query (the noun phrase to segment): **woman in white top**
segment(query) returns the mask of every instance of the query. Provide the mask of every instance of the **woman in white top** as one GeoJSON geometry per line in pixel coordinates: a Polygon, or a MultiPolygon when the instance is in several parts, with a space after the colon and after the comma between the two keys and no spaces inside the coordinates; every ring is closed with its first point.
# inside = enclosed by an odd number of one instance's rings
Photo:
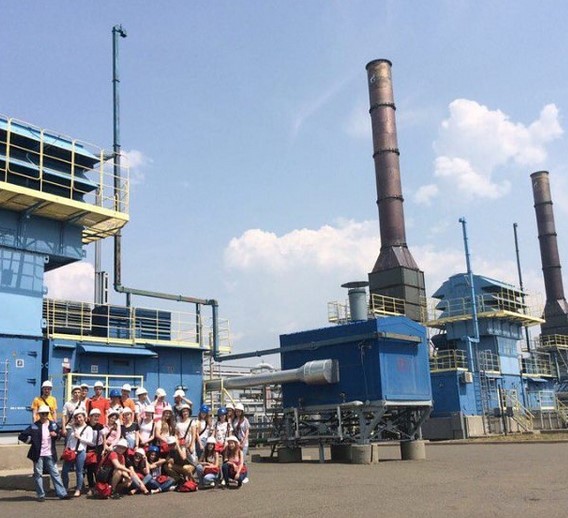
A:
{"type": "Polygon", "coordinates": [[[61,432],[63,436],[66,436],[67,432],[71,429],[73,421],[73,415],[75,411],[81,408],[86,411],[86,407],[85,402],[81,398],[82,391],[80,386],[77,385],[72,387],[71,393],[72,395],[72,399],[64,404],[62,415],[62,430],[61,432]]]}
{"type": "Polygon", "coordinates": [[[226,445],[226,440],[228,436],[232,435],[232,428],[231,424],[227,419],[227,411],[225,407],[219,407],[217,414],[218,418],[214,426],[213,431],[213,435],[215,439],[216,445],[216,451],[221,452],[225,449],[226,445]]]}
{"type": "Polygon", "coordinates": [[[189,405],[185,404],[180,406],[180,420],[176,424],[176,434],[178,438],[180,446],[185,446],[188,457],[192,457],[194,454],[193,434],[192,429],[193,420],[191,418],[191,413],[189,405]]]}
{"type": "Polygon", "coordinates": [[[75,460],[71,461],[64,461],[62,471],[62,479],[65,489],[68,490],[69,480],[69,472],[74,465],[75,467],[77,484],[74,496],[79,498],[83,484],[83,473],[87,446],[94,446],[93,437],[93,430],[86,422],[86,415],[84,409],[76,409],[73,415],[74,422],[72,427],[67,434],[66,449],[72,450],[76,452],[75,460]]]}
{"type": "Polygon", "coordinates": [[[145,388],[141,387],[136,390],[136,395],[138,399],[135,402],[135,418],[139,423],[143,420],[145,416],[145,412],[148,406],[153,405],[148,396],[148,392],[145,388]]]}
{"type": "Polygon", "coordinates": [[[145,410],[143,414],[144,418],[140,421],[139,436],[139,447],[145,448],[151,444],[154,440],[156,436],[156,424],[154,421],[154,409],[153,405],[150,405],[145,408],[145,410]]]}
{"type": "Polygon", "coordinates": [[[206,442],[211,433],[211,421],[210,408],[207,404],[202,404],[197,419],[192,426],[193,430],[193,441],[195,449],[194,450],[198,458],[201,456],[205,448],[206,442]]]}
{"type": "Polygon", "coordinates": [[[236,403],[235,406],[235,412],[236,416],[233,422],[233,431],[234,435],[238,438],[240,447],[245,458],[248,452],[250,423],[244,414],[244,407],[242,403],[236,403]]]}

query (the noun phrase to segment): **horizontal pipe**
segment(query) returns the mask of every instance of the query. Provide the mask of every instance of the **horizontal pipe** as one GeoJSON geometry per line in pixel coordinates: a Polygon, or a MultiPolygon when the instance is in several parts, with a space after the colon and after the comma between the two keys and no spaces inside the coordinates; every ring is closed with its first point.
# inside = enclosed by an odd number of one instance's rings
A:
{"type": "Polygon", "coordinates": [[[220,379],[215,380],[205,381],[205,388],[206,392],[235,389],[240,389],[249,387],[273,384],[280,384],[296,382],[301,382],[311,385],[319,385],[337,383],[339,380],[339,364],[337,360],[327,359],[311,361],[298,368],[248,376],[241,376],[230,378],[224,380],[220,379]]]}

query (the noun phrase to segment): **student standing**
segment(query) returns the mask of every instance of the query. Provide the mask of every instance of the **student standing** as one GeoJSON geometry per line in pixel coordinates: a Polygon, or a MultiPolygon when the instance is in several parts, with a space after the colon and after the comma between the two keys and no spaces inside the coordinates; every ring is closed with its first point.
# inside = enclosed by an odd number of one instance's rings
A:
{"type": "Polygon", "coordinates": [[[34,464],[34,472],[33,476],[36,489],[37,500],[41,502],[45,501],[45,493],[43,485],[43,472],[45,468],[48,471],[56,491],[57,496],[61,499],[68,499],[69,497],[61,479],[57,466],[57,454],[55,444],[60,435],[60,430],[56,422],[49,419],[51,408],[45,404],[37,408],[38,420],[20,434],[18,440],[25,443],[32,444],[27,456],[34,464]]]}
{"type": "Polygon", "coordinates": [[[110,404],[109,400],[105,398],[103,394],[104,388],[104,384],[100,381],[96,381],[94,384],[94,396],[87,401],[86,407],[88,415],[90,415],[91,410],[97,408],[100,412],[99,423],[104,426],[107,424],[107,414],[110,408],[110,404]]]}
{"type": "Polygon", "coordinates": [[[83,485],[83,472],[85,463],[86,449],[88,445],[93,445],[93,431],[86,421],[85,411],[82,408],[74,411],[74,423],[67,435],[66,448],[75,452],[75,456],[74,460],[65,460],[63,464],[62,473],[62,477],[63,485],[67,491],[69,483],[69,473],[72,467],[75,467],[76,477],[76,488],[74,496],[79,498],[83,485]]]}
{"type": "Polygon", "coordinates": [[[51,395],[53,386],[52,381],[47,380],[42,383],[41,390],[41,395],[34,399],[31,406],[32,410],[32,422],[36,423],[39,419],[38,411],[39,407],[45,405],[49,407],[50,411],[48,418],[52,421],[57,421],[57,401],[55,397],[51,395]]]}

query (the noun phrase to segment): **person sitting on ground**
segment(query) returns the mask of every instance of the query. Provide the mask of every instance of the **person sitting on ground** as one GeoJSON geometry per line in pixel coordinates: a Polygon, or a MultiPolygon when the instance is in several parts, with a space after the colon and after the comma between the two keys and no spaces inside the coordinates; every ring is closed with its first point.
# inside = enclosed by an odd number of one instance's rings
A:
{"type": "Polygon", "coordinates": [[[173,410],[176,421],[179,421],[181,418],[181,414],[182,408],[185,404],[191,408],[193,404],[186,396],[184,391],[178,388],[174,393],[174,401],[173,410]]]}
{"type": "Polygon", "coordinates": [[[51,395],[53,386],[52,381],[47,380],[42,383],[40,396],[34,398],[31,405],[32,411],[32,422],[34,423],[39,420],[39,415],[38,411],[39,407],[44,405],[50,407],[50,412],[48,418],[51,421],[57,422],[57,401],[55,397],[51,395]]]}
{"type": "Polygon", "coordinates": [[[146,408],[152,404],[148,396],[148,391],[143,387],[139,387],[136,391],[137,400],[135,402],[135,421],[140,422],[144,419],[145,415],[146,408]]]}
{"type": "Polygon", "coordinates": [[[112,451],[118,442],[121,437],[121,426],[119,416],[119,411],[111,409],[107,416],[107,424],[108,432],[105,439],[105,444],[104,453],[112,451]]]}
{"type": "Polygon", "coordinates": [[[153,405],[148,405],[143,413],[144,418],[140,421],[139,430],[139,446],[143,448],[147,448],[156,438],[156,424],[153,417],[154,411],[153,405]]]}
{"type": "Polygon", "coordinates": [[[86,407],[87,413],[90,417],[91,410],[97,408],[100,412],[99,423],[104,426],[107,424],[107,414],[110,408],[110,404],[109,400],[105,398],[103,394],[104,388],[104,384],[100,381],[96,381],[94,384],[94,395],[87,402],[86,407]]]}
{"type": "Polygon", "coordinates": [[[248,420],[244,414],[244,407],[242,403],[236,403],[235,406],[235,413],[236,417],[233,423],[233,431],[234,435],[238,438],[241,449],[245,458],[248,453],[250,424],[248,420]]]}
{"type": "Polygon", "coordinates": [[[207,404],[202,404],[197,419],[193,425],[194,433],[193,431],[194,451],[198,459],[202,454],[207,440],[211,433],[211,421],[210,408],[207,404]]]}
{"type": "Polygon", "coordinates": [[[170,406],[166,405],[163,409],[162,417],[160,421],[156,423],[156,440],[159,445],[163,448],[163,452],[167,450],[167,439],[170,437],[175,437],[175,420],[173,416],[173,412],[170,406]]]}
{"type": "Polygon", "coordinates": [[[143,480],[143,481],[147,488],[151,490],[151,493],[164,492],[174,488],[175,480],[162,473],[162,469],[167,459],[159,457],[160,449],[157,445],[152,445],[148,447],[147,455],[149,473],[143,480]]]}
{"type": "Polygon", "coordinates": [[[131,473],[131,484],[128,489],[131,495],[141,492],[146,495],[151,494],[144,482],[144,480],[149,474],[149,467],[146,458],[144,449],[140,448],[137,448],[132,457],[126,457],[126,465],[129,469],[131,473]]]}
{"type": "Polygon", "coordinates": [[[18,436],[18,440],[31,445],[30,449],[27,456],[33,463],[34,469],[33,477],[35,485],[37,498],[39,502],[45,501],[45,493],[43,483],[43,473],[44,469],[49,473],[57,495],[60,499],[68,499],[69,497],[61,479],[57,466],[56,440],[60,437],[60,429],[56,422],[48,419],[51,411],[49,406],[43,405],[37,408],[37,414],[40,418],[26,429],[18,436]]]}
{"type": "Polygon", "coordinates": [[[169,436],[167,439],[167,444],[169,449],[163,469],[167,475],[174,479],[176,484],[182,483],[187,480],[192,480],[192,476],[195,471],[195,467],[192,465],[187,457],[186,450],[180,446],[175,436],[169,436]]]}
{"type": "Polygon", "coordinates": [[[192,459],[194,452],[193,435],[192,427],[193,421],[191,418],[191,408],[187,405],[183,404],[181,408],[180,419],[176,424],[176,436],[181,447],[185,447],[188,458],[192,459]]]}
{"type": "Polygon", "coordinates": [[[64,460],[62,471],[62,481],[67,492],[69,484],[69,473],[74,466],[76,475],[76,488],[74,496],[79,498],[83,485],[83,473],[85,462],[87,445],[93,446],[93,430],[86,421],[86,415],[84,409],[80,408],[73,413],[73,425],[67,434],[66,449],[71,450],[75,452],[74,460],[64,460]]]}
{"type": "Polygon", "coordinates": [[[139,424],[134,421],[134,416],[132,410],[128,407],[124,407],[122,414],[123,422],[121,428],[121,436],[127,440],[129,450],[133,450],[137,448],[139,444],[139,424]]]}
{"type": "Polygon", "coordinates": [[[222,477],[221,486],[223,487],[228,486],[230,482],[236,482],[237,486],[241,487],[247,477],[247,471],[244,463],[242,449],[241,451],[239,440],[234,435],[227,438],[227,446],[225,450],[225,455],[224,462],[222,466],[222,477]]]}
{"type": "Polygon", "coordinates": [[[89,495],[93,495],[94,493],[96,482],[96,477],[95,477],[98,466],[102,458],[104,447],[105,437],[108,432],[108,428],[100,423],[101,413],[98,408],[93,408],[89,414],[89,424],[93,432],[93,438],[92,445],[87,445],[86,459],[85,461],[89,491],[89,495]]]}
{"type": "Polygon", "coordinates": [[[101,466],[108,466],[112,467],[112,472],[110,476],[111,486],[111,497],[116,499],[121,498],[121,494],[125,492],[131,483],[131,472],[126,466],[126,462],[125,455],[128,445],[125,439],[120,438],[112,450],[104,459],[101,466]]]}
{"type": "Polygon", "coordinates": [[[217,414],[218,417],[213,428],[213,436],[216,442],[216,449],[219,453],[223,452],[226,446],[226,440],[232,433],[232,429],[231,425],[227,420],[227,411],[225,407],[219,407],[217,414]]]}
{"type": "Polygon", "coordinates": [[[81,387],[78,385],[72,387],[71,391],[72,399],[66,402],[62,410],[62,435],[66,437],[67,431],[71,429],[73,422],[73,415],[75,411],[81,408],[86,412],[86,406],[81,396],[81,387]]]}
{"type": "Polygon", "coordinates": [[[136,412],[136,406],[134,402],[130,397],[132,389],[131,384],[125,383],[121,388],[120,404],[121,404],[123,410],[129,408],[132,412],[133,417],[136,412]]]}
{"type": "Polygon", "coordinates": [[[199,460],[199,463],[196,468],[198,478],[201,486],[208,487],[214,487],[219,479],[220,477],[220,456],[216,449],[216,441],[214,437],[209,437],[206,442],[206,446],[199,460]]]}
{"type": "Polygon", "coordinates": [[[162,413],[165,406],[167,406],[166,397],[166,391],[162,388],[157,388],[155,394],[155,396],[153,404],[155,409],[154,418],[155,421],[160,421],[162,417],[162,413]]]}

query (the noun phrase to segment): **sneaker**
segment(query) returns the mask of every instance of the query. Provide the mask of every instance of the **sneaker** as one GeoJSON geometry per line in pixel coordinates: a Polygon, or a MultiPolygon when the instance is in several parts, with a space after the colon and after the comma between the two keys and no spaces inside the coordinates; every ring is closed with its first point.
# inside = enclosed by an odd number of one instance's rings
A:
{"type": "Polygon", "coordinates": [[[243,484],[247,484],[249,482],[249,478],[247,477],[245,477],[242,482],[243,484]]]}
{"type": "Polygon", "coordinates": [[[113,499],[121,499],[122,497],[123,496],[119,493],[113,493],[110,498],[113,499]]]}
{"type": "Polygon", "coordinates": [[[70,500],[71,498],[71,496],[67,494],[68,495],[66,495],[58,498],[61,500],[70,500]]]}
{"type": "Polygon", "coordinates": [[[221,482],[221,486],[226,486],[226,482],[224,478],[221,482]]]}
{"type": "Polygon", "coordinates": [[[45,497],[41,496],[43,497],[37,497],[37,502],[45,502],[45,497]]]}

